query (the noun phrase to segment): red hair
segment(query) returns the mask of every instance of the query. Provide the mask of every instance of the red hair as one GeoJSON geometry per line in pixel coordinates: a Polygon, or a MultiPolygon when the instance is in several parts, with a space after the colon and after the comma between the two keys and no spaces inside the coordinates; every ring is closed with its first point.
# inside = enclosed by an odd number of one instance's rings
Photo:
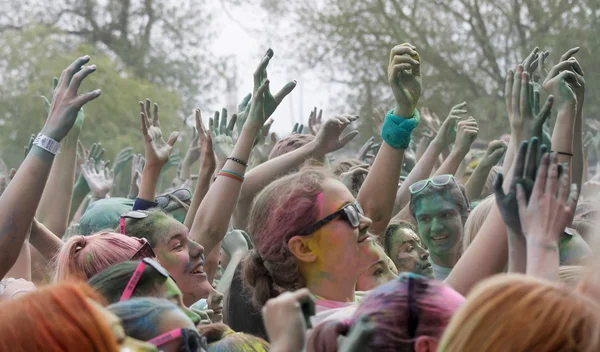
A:
{"type": "Polygon", "coordinates": [[[57,285],[49,286],[11,300],[0,303],[0,310],[2,314],[0,321],[0,352],[8,351],[12,352],[41,351],[118,351],[118,347],[110,327],[102,317],[98,316],[88,299],[104,303],[90,287],[82,283],[65,283],[57,285]]]}

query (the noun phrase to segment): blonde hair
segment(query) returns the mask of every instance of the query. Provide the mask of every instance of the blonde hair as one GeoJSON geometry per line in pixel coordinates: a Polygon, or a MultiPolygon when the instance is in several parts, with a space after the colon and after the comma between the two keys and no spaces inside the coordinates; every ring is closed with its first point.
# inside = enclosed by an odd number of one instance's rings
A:
{"type": "Polygon", "coordinates": [[[575,288],[583,278],[585,271],[585,267],[576,265],[570,265],[568,266],[560,266],[558,272],[560,281],[564,284],[569,287],[575,288]]]}
{"type": "Polygon", "coordinates": [[[523,352],[536,351],[597,351],[600,343],[600,308],[591,300],[559,284],[521,275],[506,275],[502,274],[484,281],[474,288],[461,308],[455,313],[442,338],[438,351],[486,351],[490,352],[499,351],[523,352]]]}
{"type": "Polygon", "coordinates": [[[473,241],[489,214],[492,208],[495,203],[495,195],[490,195],[481,201],[470,213],[465,223],[462,247],[463,254],[467,248],[473,241]]]}

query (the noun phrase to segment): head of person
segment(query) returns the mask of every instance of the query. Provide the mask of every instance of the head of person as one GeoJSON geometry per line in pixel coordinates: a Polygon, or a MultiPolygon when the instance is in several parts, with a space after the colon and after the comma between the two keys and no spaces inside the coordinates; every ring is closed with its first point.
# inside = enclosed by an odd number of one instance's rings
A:
{"type": "Polygon", "coordinates": [[[492,208],[495,204],[495,197],[496,196],[492,195],[487,197],[478,204],[470,213],[465,223],[464,228],[464,233],[462,243],[462,252],[464,252],[473,241],[487,217],[492,208]]]}
{"type": "Polygon", "coordinates": [[[169,275],[165,275],[165,271],[159,267],[157,263],[151,265],[142,261],[127,261],[112,266],[105,269],[88,280],[88,284],[95,289],[106,298],[109,303],[114,303],[118,302],[122,299],[128,299],[124,295],[135,273],[138,281],[133,288],[128,293],[129,298],[142,297],[152,297],[165,299],[175,304],[196,324],[200,323],[200,316],[187,307],[183,302],[183,295],[175,282],[169,275]]]}
{"type": "Polygon", "coordinates": [[[340,158],[332,163],[331,168],[335,176],[339,176],[344,173],[349,171],[352,167],[360,166],[365,164],[366,163],[358,159],[346,158],[340,158]]]}
{"type": "Polygon", "coordinates": [[[132,199],[116,197],[112,197],[96,201],[90,204],[80,219],[77,230],[78,234],[86,236],[108,229],[113,229],[117,227],[119,223],[120,215],[132,209],[134,202],[132,199]]]}
{"type": "Polygon", "coordinates": [[[433,279],[434,275],[430,259],[429,251],[422,245],[421,240],[417,234],[416,228],[409,222],[400,221],[392,223],[387,227],[384,236],[384,246],[386,254],[391,258],[399,272],[410,272],[421,275],[428,278],[433,279]]]}
{"type": "Polygon", "coordinates": [[[270,344],[261,338],[249,334],[241,333],[237,333],[225,324],[219,323],[211,324],[199,326],[198,329],[199,333],[207,339],[208,348],[207,352],[265,352],[269,351],[270,344]]]}
{"type": "Polygon", "coordinates": [[[157,208],[142,212],[138,211],[124,214],[124,232],[129,236],[147,239],[156,253],[157,259],[162,266],[171,274],[183,294],[185,306],[189,306],[201,299],[207,298],[212,289],[211,285],[204,270],[204,248],[188,237],[189,232],[188,228],[178,221],[157,208]]]}
{"type": "Polygon", "coordinates": [[[200,339],[194,324],[185,313],[180,310],[176,305],[166,300],[156,298],[147,297],[143,298],[137,298],[112,304],[106,308],[120,318],[125,332],[129,336],[142,341],[146,341],[154,345],[162,351],[167,352],[173,352],[180,351],[181,347],[197,344],[196,339],[200,339]]]}
{"type": "Polygon", "coordinates": [[[359,276],[367,269],[378,261],[379,257],[367,232],[372,223],[370,219],[365,216],[349,190],[324,169],[314,168],[307,168],[272,182],[257,196],[250,214],[249,229],[254,248],[244,261],[246,285],[251,288],[255,305],[262,306],[268,299],[278,295],[279,289],[292,290],[321,283],[325,280],[336,290],[336,294],[343,290],[354,290],[359,276]]]}
{"type": "Polygon", "coordinates": [[[326,352],[338,350],[338,337],[347,335],[353,325],[359,321],[363,316],[368,316],[370,321],[375,322],[375,331],[372,339],[368,346],[373,351],[435,351],[444,331],[452,316],[459,308],[464,301],[464,297],[442,282],[431,280],[421,276],[410,273],[404,273],[395,280],[379,287],[367,295],[360,304],[349,321],[330,320],[317,325],[313,330],[308,341],[308,351],[321,351],[326,352]]]}
{"type": "Polygon", "coordinates": [[[598,222],[600,211],[597,200],[593,199],[585,199],[583,200],[579,200],[576,209],[573,221],[572,226],[582,236],[586,242],[591,243],[593,237],[595,232],[595,227],[598,222]]]}
{"type": "Polygon", "coordinates": [[[83,283],[74,283],[70,282],[45,287],[30,293],[11,300],[5,301],[0,304],[4,316],[0,320],[0,350],[17,352],[26,351],[105,351],[116,352],[128,347],[132,350],[139,351],[157,351],[151,345],[134,340],[126,335],[119,319],[103,307],[102,300],[93,290],[83,283]]]}
{"type": "Polygon", "coordinates": [[[374,246],[379,258],[379,260],[362,273],[357,281],[356,288],[357,291],[369,291],[390,281],[395,280],[398,276],[398,271],[395,265],[385,252],[382,246],[374,241],[374,246]]]}
{"type": "Polygon", "coordinates": [[[288,153],[300,148],[309,143],[313,141],[316,137],[311,134],[301,134],[295,133],[281,139],[277,142],[272,150],[269,155],[269,160],[288,153]]]}
{"type": "Polygon", "coordinates": [[[432,254],[444,258],[451,250],[460,252],[464,226],[470,211],[470,202],[463,185],[458,184],[452,175],[440,175],[427,180],[418,181],[410,187],[411,194],[410,209],[412,216],[416,219],[418,232],[423,242],[432,254]]]}
{"type": "Polygon", "coordinates": [[[463,305],[456,313],[448,326],[440,343],[439,350],[443,352],[460,351],[512,351],[516,352],[541,351],[596,351],[600,342],[600,311],[598,306],[590,299],[562,285],[528,276],[512,274],[495,276],[482,282],[474,288],[463,305]]]}
{"type": "Polygon", "coordinates": [[[192,198],[192,194],[190,190],[186,188],[180,188],[158,196],[157,196],[155,200],[159,208],[172,217],[181,223],[184,223],[184,221],[190,206],[192,198]]]}
{"type": "Polygon", "coordinates": [[[492,168],[489,173],[481,193],[479,199],[483,199],[488,197],[493,194],[494,194],[494,185],[498,176],[498,174],[502,171],[502,167],[497,165],[493,167],[492,168]]]}
{"type": "Polygon", "coordinates": [[[213,282],[213,288],[207,300],[208,308],[214,312],[210,320],[214,323],[222,323],[224,318],[223,313],[224,315],[224,295],[216,289],[216,286],[213,282]]]}
{"type": "Polygon", "coordinates": [[[121,234],[108,232],[104,232],[88,236],[78,236],[72,237],[63,244],[55,259],[55,266],[54,281],[58,282],[66,280],[81,280],[85,281],[106,268],[112,265],[129,260],[155,256],[150,244],[145,240],[125,236],[121,234]]]}

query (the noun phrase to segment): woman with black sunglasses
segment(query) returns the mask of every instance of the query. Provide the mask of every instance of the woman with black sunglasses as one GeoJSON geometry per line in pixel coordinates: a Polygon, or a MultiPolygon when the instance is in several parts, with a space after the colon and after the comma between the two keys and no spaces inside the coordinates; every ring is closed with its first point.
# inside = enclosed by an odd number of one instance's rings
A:
{"type": "Polygon", "coordinates": [[[290,291],[305,287],[309,289],[316,301],[315,323],[329,314],[355,304],[360,296],[355,294],[356,283],[360,275],[380,259],[374,247],[369,233],[382,234],[391,217],[404,153],[409,144],[412,131],[418,123],[419,115],[415,108],[421,92],[420,59],[412,44],[401,44],[391,50],[389,66],[389,80],[396,102],[396,107],[388,112],[381,133],[384,142],[362,187],[355,199],[345,185],[325,169],[305,169],[272,182],[256,197],[250,214],[248,231],[255,247],[244,261],[245,281],[251,292],[253,301],[259,307],[264,305],[266,301],[284,291],[290,291]]]}

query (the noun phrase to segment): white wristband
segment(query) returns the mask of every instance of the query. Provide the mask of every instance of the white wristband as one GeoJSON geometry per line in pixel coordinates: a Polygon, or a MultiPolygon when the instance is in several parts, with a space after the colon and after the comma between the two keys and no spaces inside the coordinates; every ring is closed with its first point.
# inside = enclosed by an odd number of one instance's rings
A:
{"type": "Polygon", "coordinates": [[[60,146],[60,142],[57,141],[41,133],[39,133],[35,139],[32,144],[41,148],[45,150],[54,155],[55,155],[59,152],[60,146]]]}

